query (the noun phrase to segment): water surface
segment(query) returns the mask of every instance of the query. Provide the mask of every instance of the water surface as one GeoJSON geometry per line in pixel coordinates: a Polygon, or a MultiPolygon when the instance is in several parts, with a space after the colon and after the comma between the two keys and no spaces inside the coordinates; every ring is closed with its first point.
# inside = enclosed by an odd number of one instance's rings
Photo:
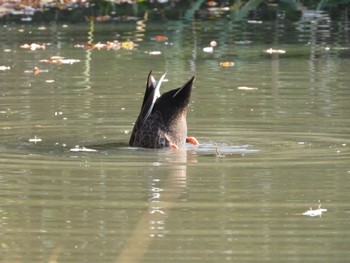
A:
{"type": "Polygon", "coordinates": [[[294,23],[280,23],[268,22],[260,24],[226,21],[169,21],[160,26],[147,21],[129,23],[62,25],[4,25],[0,32],[1,99],[0,110],[0,210],[0,262],[304,262],[344,262],[350,257],[349,188],[350,75],[348,23],[322,18],[294,23]],[[158,78],[166,69],[168,81],[162,86],[163,91],[180,86],[192,76],[196,75],[188,117],[189,135],[196,137],[202,145],[177,151],[169,149],[155,150],[128,148],[127,143],[142,101],[146,78],[150,68],[158,78]],[[76,49],[75,44],[114,41],[132,41],[137,45],[133,50],[76,49]],[[71,65],[40,62],[54,56],[59,56],[80,61],[71,65]],[[310,217],[302,214],[311,207],[315,210],[320,206],[327,210],[322,216],[310,217]],[[19,47],[26,43],[46,44],[46,48],[33,51],[19,47]],[[70,152],[77,145],[97,149],[97,152],[70,152]],[[202,51],[213,39],[219,43],[212,54],[202,51]],[[268,54],[263,51],[268,49],[285,50],[285,54],[268,54]],[[219,65],[223,61],[234,61],[235,67],[224,68],[219,65]],[[154,41],[154,35],[165,35],[169,40],[161,42],[154,41]],[[33,67],[40,67],[41,73],[34,74],[33,67]]]}

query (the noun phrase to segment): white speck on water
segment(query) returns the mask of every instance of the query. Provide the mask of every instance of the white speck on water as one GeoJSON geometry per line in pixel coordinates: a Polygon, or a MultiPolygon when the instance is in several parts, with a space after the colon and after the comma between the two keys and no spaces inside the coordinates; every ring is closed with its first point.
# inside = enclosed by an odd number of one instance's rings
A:
{"type": "Polygon", "coordinates": [[[43,139],[39,138],[35,135],[35,137],[34,138],[30,138],[29,141],[30,142],[34,142],[36,145],[37,142],[41,142],[42,140],[43,139]]]}

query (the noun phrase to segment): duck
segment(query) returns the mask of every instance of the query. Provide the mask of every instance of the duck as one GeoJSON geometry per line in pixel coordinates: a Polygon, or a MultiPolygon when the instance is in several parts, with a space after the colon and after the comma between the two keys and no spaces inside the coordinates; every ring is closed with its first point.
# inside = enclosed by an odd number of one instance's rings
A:
{"type": "Polygon", "coordinates": [[[187,137],[187,122],[186,118],[193,84],[195,76],[192,77],[182,86],[164,93],[160,95],[160,87],[166,75],[166,71],[157,82],[152,74],[152,69],[147,76],[146,88],[140,112],[133,128],[129,142],[130,147],[152,148],[156,149],[169,147],[174,149],[178,149],[185,146],[186,142],[195,145],[199,145],[198,140],[194,137],[187,137]]]}

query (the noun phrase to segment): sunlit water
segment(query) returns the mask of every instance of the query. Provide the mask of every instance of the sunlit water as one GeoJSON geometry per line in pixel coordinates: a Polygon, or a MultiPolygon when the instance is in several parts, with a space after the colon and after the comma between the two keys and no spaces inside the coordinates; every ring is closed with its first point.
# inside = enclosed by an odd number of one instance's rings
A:
{"type": "Polygon", "coordinates": [[[123,24],[69,25],[6,25],[0,29],[0,97],[0,262],[311,262],[345,262],[350,257],[350,207],[349,203],[350,175],[350,107],[350,73],[349,25],[320,19],[287,24],[208,21],[167,22],[160,26],[144,21],[123,24]],[[155,150],[128,148],[127,143],[142,101],[146,78],[150,68],[158,78],[166,69],[168,82],[164,83],[163,91],[180,86],[192,76],[196,76],[188,117],[189,135],[196,137],[202,145],[176,151],[171,149],[155,150]],[[117,39],[123,41],[130,40],[138,45],[132,50],[90,50],[73,47],[78,44],[112,41],[117,39]],[[80,61],[71,65],[40,62],[54,56],[60,56],[80,61]],[[19,47],[26,43],[47,43],[45,49],[33,51],[19,47]],[[311,206],[315,211],[320,206],[328,210],[315,217],[303,215],[311,206]],[[77,145],[99,150],[95,152],[71,152],[77,145]],[[218,41],[213,53],[203,52],[211,40],[218,41]],[[285,54],[268,54],[263,51],[268,49],[285,50],[285,54]],[[167,35],[168,41],[158,42],[153,39],[155,35],[167,35]],[[235,62],[234,67],[224,68],[219,65],[223,61],[235,62]],[[33,67],[40,67],[41,73],[34,75],[33,67]]]}

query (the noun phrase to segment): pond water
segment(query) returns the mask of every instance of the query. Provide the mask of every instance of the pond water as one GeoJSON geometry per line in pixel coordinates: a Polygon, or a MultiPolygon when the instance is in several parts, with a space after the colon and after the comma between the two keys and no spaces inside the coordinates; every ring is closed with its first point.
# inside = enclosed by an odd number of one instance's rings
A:
{"type": "Polygon", "coordinates": [[[331,21],[327,15],[303,18],[298,22],[274,22],[215,20],[167,21],[161,24],[143,21],[125,23],[64,25],[55,23],[50,24],[2,25],[0,32],[0,137],[0,262],[299,262],[346,262],[350,256],[350,205],[349,201],[350,177],[350,53],[349,24],[345,21],[331,21]],[[154,150],[129,148],[127,143],[142,102],[147,74],[151,68],[158,79],[167,69],[167,80],[162,87],[162,92],[179,86],[196,74],[188,116],[189,135],[197,137],[201,145],[180,150],[154,150]],[[114,50],[80,48],[75,45],[103,43],[114,40],[133,41],[135,48],[114,50]],[[54,55],[72,59],[70,64],[48,62],[54,55]],[[46,44],[44,49],[29,50],[21,45],[33,43],[46,44]],[[97,152],[71,152],[77,145],[97,149],[97,152]],[[213,40],[218,42],[212,53],[203,50],[213,40]],[[318,216],[302,215],[311,207],[318,216]],[[234,67],[221,67],[220,62],[234,62],[234,67]],[[156,42],[155,35],[167,36],[167,40],[156,42]],[[280,53],[271,54],[264,52],[270,48],[280,53]],[[34,75],[34,67],[41,71],[34,75]]]}

